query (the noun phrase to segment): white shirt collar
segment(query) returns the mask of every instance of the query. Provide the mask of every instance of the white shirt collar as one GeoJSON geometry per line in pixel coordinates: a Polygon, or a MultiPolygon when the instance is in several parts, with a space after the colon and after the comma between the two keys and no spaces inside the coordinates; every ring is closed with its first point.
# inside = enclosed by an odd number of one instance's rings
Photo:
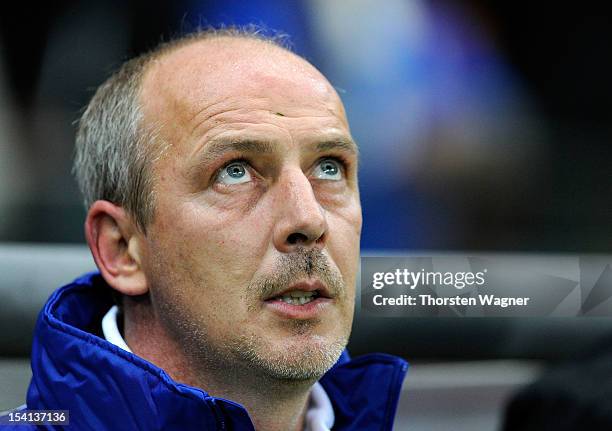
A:
{"type": "Polygon", "coordinates": [[[113,305],[110,309],[104,316],[102,320],[102,331],[104,336],[106,340],[126,351],[133,353],[127,345],[120,332],[118,327],[117,318],[119,313],[119,309],[117,305],[113,305]]]}
{"type": "MultiPolygon", "coordinates": [[[[308,408],[305,417],[305,426],[304,431],[329,431],[333,426],[335,419],[332,405],[330,400],[324,389],[320,383],[316,381],[311,390],[308,408]]],[[[102,320],[102,331],[105,339],[120,348],[128,352],[132,353],[121,334],[118,327],[117,318],[119,310],[118,306],[114,305],[110,309],[105,315],[102,320]]]]}

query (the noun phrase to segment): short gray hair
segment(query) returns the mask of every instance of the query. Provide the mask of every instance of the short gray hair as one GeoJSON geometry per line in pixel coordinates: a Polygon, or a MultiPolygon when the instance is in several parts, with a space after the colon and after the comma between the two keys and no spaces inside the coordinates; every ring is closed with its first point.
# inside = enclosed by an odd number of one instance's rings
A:
{"type": "Polygon", "coordinates": [[[154,188],[150,169],[154,161],[161,156],[165,146],[159,135],[159,130],[145,123],[140,101],[141,85],[148,65],[154,60],[182,46],[205,39],[224,37],[255,39],[290,51],[286,35],[278,33],[271,35],[260,27],[250,25],[243,27],[206,28],[158,45],[154,49],[124,63],[96,91],[77,124],[75,155],[73,169],[87,209],[97,200],[106,200],[122,206],[133,216],[138,227],[144,232],[153,218],[155,210],[154,188]]]}

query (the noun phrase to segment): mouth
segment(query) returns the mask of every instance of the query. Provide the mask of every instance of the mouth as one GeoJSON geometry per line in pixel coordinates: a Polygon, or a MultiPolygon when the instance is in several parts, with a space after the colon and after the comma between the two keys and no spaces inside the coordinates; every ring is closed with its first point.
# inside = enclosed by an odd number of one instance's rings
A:
{"type": "Polygon", "coordinates": [[[264,299],[264,303],[276,312],[286,318],[303,319],[315,317],[324,311],[333,301],[333,296],[325,285],[319,281],[312,282],[301,282],[293,284],[283,291],[278,293],[274,293],[269,297],[264,299]]]}
{"type": "Polygon", "coordinates": [[[304,305],[316,300],[318,298],[329,299],[333,298],[326,286],[321,282],[317,280],[312,282],[301,282],[293,284],[283,291],[279,293],[275,293],[263,300],[268,301],[281,301],[291,305],[304,305]]]}
{"type": "Polygon", "coordinates": [[[293,305],[303,305],[311,302],[316,299],[320,295],[316,292],[292,291],[282,295],[271,299],[274,300],[280,300],[288,304],[293,305]]]}

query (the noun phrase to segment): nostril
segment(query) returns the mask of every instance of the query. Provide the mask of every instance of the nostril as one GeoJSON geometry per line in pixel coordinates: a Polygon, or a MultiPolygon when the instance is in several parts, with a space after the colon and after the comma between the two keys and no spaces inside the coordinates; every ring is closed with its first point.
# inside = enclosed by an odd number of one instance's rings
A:
{"type": "Polygon", "coordinates": [[[293,233],[288,236],[287,241],[290,245],[294,245],[300,243],[305,243],[309,240],[308,239],[306,235],[302,233],[296,232],[297,233],[293,233]]]}

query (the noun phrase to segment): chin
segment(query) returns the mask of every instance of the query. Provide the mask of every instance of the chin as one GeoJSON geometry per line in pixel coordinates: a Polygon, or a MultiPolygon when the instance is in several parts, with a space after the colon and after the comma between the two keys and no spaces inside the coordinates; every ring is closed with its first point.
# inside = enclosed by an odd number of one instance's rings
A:
{"type": "Polygon", "coordinates": [[[347,344],[348,337],[338,337],[334,339],[312,335],[301,334],[286,338],[281,341],[250,346],[248,353],[243,359],[247,359],[250,365],[269,377],[280,380],[307,381],[316,381],[326,373],[336,362],[347,344]]]}

